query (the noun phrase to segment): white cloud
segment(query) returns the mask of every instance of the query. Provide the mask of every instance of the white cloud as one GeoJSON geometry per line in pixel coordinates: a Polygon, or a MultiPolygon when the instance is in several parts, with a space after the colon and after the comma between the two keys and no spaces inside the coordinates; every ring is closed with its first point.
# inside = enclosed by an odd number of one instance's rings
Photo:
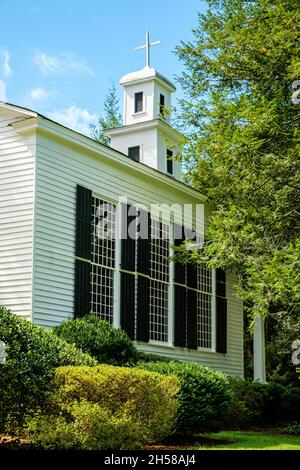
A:
{"type": "Polygon", "coordinates": [[[10,76],[12,71],[10,63],[10,55],[8,51],[6,50],[5,50],[1,53],[3,61],[2,64],[2,68],[4,77],[8,77],[10,76]]]}
{"type": "Polygon", "coordinates": [[[85,59],[73,53],[62,53],[58,55],[49,55],[45,53],[36,53],[33,60],[39,68],[43,74],[47,75],[50,74],[63,74],[69,72],[76,72],[83,75],[88,75],[93,76],[94,74],[93,70],[89,67],[85,59]]]}
{"type": "Polygon", "coordinates": [[[4,81],[0,80],[0,101],[4,101],[5,102],[7,100],[6,95],[6,85],[4,81]]]}
{"type": "Polygon", "coordinates": [[[68,108],[62,109],[48,113],[49,118],[66,126],[85,135],[90,136],[89,124],[97,120],[97,116],[88,112],[87,110],[78,107],[73,105],[68,108]]]}
{"type": "Polygon", "coordinates": [[[49,91],[42,87],[38,87],[33,89],[29,92],[30,98],[35,101],[41,101],[46,99],[54,94],[54,92],[53,91],[49,91]]]}

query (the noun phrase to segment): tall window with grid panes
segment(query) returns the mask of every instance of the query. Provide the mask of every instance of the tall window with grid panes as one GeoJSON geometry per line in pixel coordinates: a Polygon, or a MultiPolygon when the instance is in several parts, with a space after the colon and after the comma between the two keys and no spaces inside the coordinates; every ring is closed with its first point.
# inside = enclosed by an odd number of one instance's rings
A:
{"type": "Polygon", "coordinates": [[[84,281],[76,274],[77,290],[75,304],[78,316],[91,312],[112,324],[121,326],[133,340],[169,345],[190,349],[202,349],[226,353],[226,327],[227,323],[226,284],[225,273],[191,265],[181,265],[171,260],[172,243],[170,236],[174,231],[174,226],[153,218],[144,210],[144,221],[148,221],[147,238],[141,241],[138,236],[132,237],[132,224],[140,211],[133,206],[126,206],[126,223],[128,228],[131,224],[131,235],[122,240],[118,240],[116,226],[123,222],[124,210],[116,211],[116,205],[94,194],[85,194],[88,190],[79,187],[79,198],[85,193],[84,200],[90,207],[82,209],[82,204],[78,205],[78,222],[83,238],[79,245],[86,244],[85,251],[77,252],[76,269],[84,276],[84,281]],[[117,263],[117,252],[120,253],[121,264],[117,263]],[[115,305],[120,305],[120,312],[116,311],[115,305]],[[116,214],[123,220],[117,221],[116,214]],[[175,269],[169,269],[175,265],[175,269]]]}

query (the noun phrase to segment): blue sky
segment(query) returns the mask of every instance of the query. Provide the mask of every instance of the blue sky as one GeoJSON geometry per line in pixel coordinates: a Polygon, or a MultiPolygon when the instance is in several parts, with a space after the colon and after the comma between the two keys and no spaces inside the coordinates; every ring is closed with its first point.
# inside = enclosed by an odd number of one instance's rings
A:
{"type": "MultiPolygon", "coordinates": [[[[150,30],[151,41],[161,40],[161,45],[153,47],[151,51],[151,64],[170,79],[182,72],[182,66],[173,52],[179,41],[192,39],[192,29],[197,23],[197,12],[205,10],[205,1],[198,0],[108,0],[0,0],[0,99],[33,109],[79,131],[88,133],[88,124],[95,120],[102,111],[103,100],[112,81],[118,86],[118,94],[121,99],[122,92],[117,83],[124,73],[140,69],[145,65],[145,51],[133,51],[134,47],[144,44],[146,27],[150,30]]],[[[175,96],[181,97],[180,87],[175,96]]]]}

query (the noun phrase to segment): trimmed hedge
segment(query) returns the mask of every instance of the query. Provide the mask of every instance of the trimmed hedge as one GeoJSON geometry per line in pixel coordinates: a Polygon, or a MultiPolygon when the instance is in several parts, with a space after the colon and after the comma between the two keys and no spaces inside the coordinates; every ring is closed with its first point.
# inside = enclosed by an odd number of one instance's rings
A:
{"type": "Polygon", "coordinates": [[[177,376],[180,382],[180,390],[178,394],[179,404],[180,402],[177,419],[177,431],[183,434],[189,434],[201,432],[208,430],[215,429],[220,425],[232,399],[232,395],[227,377],[223,374],[194,362],[187,363],[171,362],[142,363],[139,367],[166,375],[173,375],[177,376]]]}
{"type": "Polygon", "coordinates": [[[136,362],[137,358],[137,351],[133,343],[124,331],[120,329],[112,327],[109,323],[101,319],[95,315],[90,314],[82,318],[68,320],[55,327],[53,330],[56,335],[68,342],[75,345],[83,351],[92,356],[100,363],[104,363],[118,365],[132,364],[136,362]]]}
{"type": "Polygon", "coordinates": [[[63,365],[96,365],[97,361],[56,336],[51,332],[24,319],[15,315],[4,307],[0,307],[0,340],[5,343],[6,359],[4,364],[0,366],[0,420],[2,428],[10,422],[17,424],[21,424],[25,413],[45,403],[46,394],[51,389],[50,378],[54,368],[63,365]]]}
{"type": "Polygon", "coordinates": [[[50,416],[39,415],[28,423],[28,433],[30,441],[46,448],[114,449],[125,449],[138,448],[143,444],[156,441],[168,435],[174,428],[178,404],[176,398],[179,388],[179,383],[176,377],[163,377],[159,374],[138,369],[124,368],[106,365],[100,365],[96,367],[75,367],[69,366],[56,369],[54,379],[55,391],[52,396],[51,400],[53,412],[50,416]]]}
{"type": "Polygon", "coordinates": [[[224,424],[231,428],[242,428],[250,425],[269,424],[283,421],[296,420],[300,420],[300,389],[295,387],[285,387],[276,383],[269,383],[265,384],[255,381],[245,380],[233,377],[229,378],[231,388],[233,392],[233,401],[226,414],[224,424]]]}
{"type": "Polygon", "coordinates": [[[265,384],[237,378],[229,377],[230,385],[233,392],[233,401],[227,412],[224,424],[228,427],[237,429],[253,425],[266,424],[273,424],[281,421],[300,420],[300,389],[295,387],[285,387],[279,384],[273,382],[265,384]]]}

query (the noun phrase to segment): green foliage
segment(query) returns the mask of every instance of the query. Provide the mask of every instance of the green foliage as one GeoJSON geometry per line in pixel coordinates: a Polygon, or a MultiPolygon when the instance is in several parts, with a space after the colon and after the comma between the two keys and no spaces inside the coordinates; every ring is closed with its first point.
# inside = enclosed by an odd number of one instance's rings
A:
{"type": "Polygon", "coordinates": [[[44,403],[47,392],[51,389],[50,380],[53,369],[58,366],[70,364],[75,365],[95,365],[97,361],[56,336],[52,332],[47,330],[11,313],[8,309],[0,306],[0,340],[5,343],[6,357],[5,364],[0,365],[0,391],[1,395],[0,406],[0,421],[3,426],[9,422],[14,423],[21,423],[25,412],[29,411],[39,405],[44,403]]]}
{"type": "Polygon", "coordinates": [[[176,377],[163,377],[157,374],[135,368],[123,368],[107,365],[100,365],[96,367],[61,367],[56,369],[54,378],[55,390],[52,396],[52,415],[46,415],[40,414],[28,422],[28,434],[31,442],[36,443],[46,448],[116,449],[129,449],[139,447],[143,444],[161,439],[170,433],[174,427],[178,404],[175,397],[178,392],[179,386],[176,377]]]}
{"type": "Polygon", "coordinates": [[[119,101],[116,95],[116,88],[114,83],[109,90],[106,97],[104,101],[104,116],[100,116],[98,122],[98,127],[94,124],[90,124],[91,135],[93,139],[105,145],[109,145],[111,139],[105,135],[105,131],[110,128],[121,126],[122,122],[121,115],[119,109],[119,101]]]}
{"type": "Polygon", "coordinates": [[[239,428],[246,427],[250,425],[267,424],[274,423],[286,420],[297,419],[300,417],[300,389],[293,387],[285,387],[279,384],[273,383],[264,384],[254,381],[246,380],[235,378],[230,378],[230,385],[233,392],[233,400],[226,414],[224,422],[225,425],[232,428],[239,428]]]}
{"type": "Polygon", "coordinates": [[[295,423],[297,424],[292,424],[282,429],[282,433],[287,434],[295,435],[300,436],[300,423],[295,423]]]}
{"type": "Polygon", "coordinates": [[[100,319],[95,315],[88,315],[82,318],[68,320],[55,327],[53,331],[58,336],[68,342],[75,345],[88,354],[96,358],[98,362],[119,365],[134,363],[137,357],[137,351],[133,343],[124,331],[110,326],[108,322],[100,319]]]}
{"type": "Polygon", "coordinates": [[[145,369],[164,374],[177,376],[180,382],[180,389],[178,396],[180,405],[178,410],[177,427],[178,432],[186,434],[190,434],[196,432],[202,432],[209,429],[215,428],[220,423],[230,404],[232,395],[226,375],[195,363],[158,362],[141,364],[145,369]]]}
{"type": "Polygon", "coordinates": [[[107,409],[96,403],[81,400],[80,402],[75,401],[67,407],[61,409],[67,416],[53,415],[38,415],[28,421],[26,433],[30,442],[44,449],[80,449],[89,450],[130,449],[139,448],[141,444],[140,439],[139,430],[133,417],[128,416],[124,413],[117,416],[107,409]]]}

